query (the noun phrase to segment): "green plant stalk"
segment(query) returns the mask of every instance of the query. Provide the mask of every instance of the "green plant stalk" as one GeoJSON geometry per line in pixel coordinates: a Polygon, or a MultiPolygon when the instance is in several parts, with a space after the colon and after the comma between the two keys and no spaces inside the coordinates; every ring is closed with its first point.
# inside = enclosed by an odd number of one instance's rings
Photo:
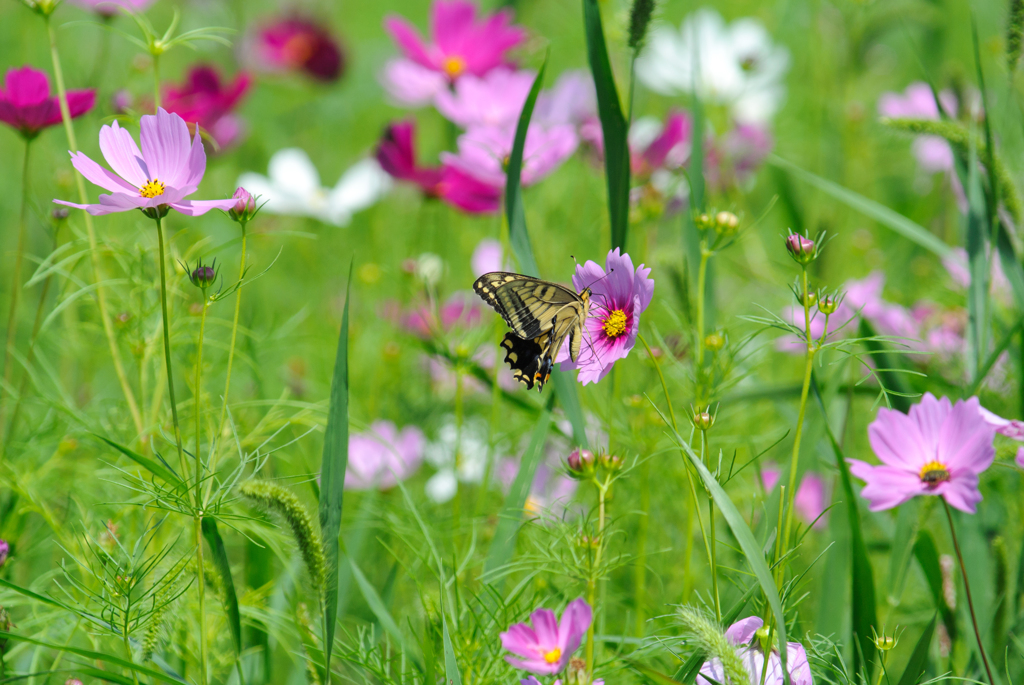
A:
{"type": "MultiPolygon", "coordinates": [[[[102,324],[116,374],[138,434],[142,435],[144,428],[143,420],[121,360],[120,352],[112,323],[108,315],[105,290],[103,286],[104,277],[100,261],[98,244],[91,216],[86,212],[84,218],[96,287],[96,299],[102,324]]],[[[51,58],[60,111],[70,151],[77,152],[78,148],[67,100],[66,90],[56,41],[56,37],[49,14],[44,16],[49,41],[51,58]]],[[[88,200],[82,175],[76,170],[75,177],[80,204],[87,204],[88,200]]]]}
{"type": "Polygon", "coordinates": [[[156,51],[151,52],[153,63],[154,91],[154,115],[161,106],[161,96],[159,60],[160,56],[156,51]]]}
{"type": "MultiPolygon", "coordinates": [[[[597,547],[587,585],[587,600],[596,618],[597,611],[597,576],[602,558],[604,545],[604,533],[606,517],[606,498],[609,482],[601,483],[594,481],[598,489],[599,504],[598,509],[598,520],[597,547]]],[[[586,655],[586,670],[588,677],[592,676],[594,661],[595,642],[594,638],[596,620],[592,620],[587,632],[586,655]]]]}
{"type": "Polygon", "coordinates": [[[959,563],[969,610],[978,647],[990,685],[996,685],[983,643],[978,624],[972,597],[967,573],[949,505],[943,497],[943,504],[948,522],[956,556],[959,563]]]}
{"type": "MultiPolygon", "coordinates": [[[[457,484],[459,469],[462,463],[462,445],[464,421],[464,382],[461,363],[457,363],[454,369],[456,380],[455,399],[454,397],[455,409],[456,435],[454,454],[454,465],[456,482],[457,484]]],[[[456,490],[452,502],[453,524],[452,529],[453,541],[460,526],[460,493],[456,483],[456,490]]]]}
{"type": "MultiPolygon", "coordinates": [[[[175,394],[170,342],[170,326],[167,301],[166,263],[164,235],[161,218],[157,217],[156,222],[159,250],[160,291],[162,315],[165,365],[175,440],[180,463],[182,468],[182,478],[187,481],[187,465],[184,455],[175,394]]],[[[197,483],[200,475],[197,471],[197,483]]],[[[200,577],[203,571],[200,567],[200,577]]]]}
{"type": "Polygon", "coordinates": [[[637,556],[634,569],[634,589],[636,620],[635,625],[636,637],[643,639],[644,635],[645,613],[644,609],[646,593],[646,559],[650,506],[651,497],[649,484],[650,474],[650,461],[645,459],[640,468],[640,515],[638,523],[637,544],[637,556]]]}
{"type": "MultiPolygon", "coordinates": [[[[122,639],[128,661],[134,664],[134,661],[129,638],[127,617],[126,615],[124,625],[122,629],[122,639]]],[[[131,668],[133,681],[135,685],[140,685],[136,671],[131,668]]]]}
{"type": "MultiPolygon", "coordinates": [[[[712,577],[712,584],[716,619],[720,624],[722,620],[717,573],[716,544],[716,530],[714,501],[709,492],[708,502],[709,516],[709,530],[710,536],[709,543],[710,549],[709,560],[712,577]]],[[[704,463],[711,471],[710,452],[706,429],[701,430],[704,463]]]]}
{"type": "MultiPolygon", "coordinates": [[[[5,394],[10,385],[11,377],[13,372],[11,355],[16,343],[17,316],[20,297],[24,253],[27,231],[28,197],[31,141],[26,138],[24,152],[20,217],[13,277],[4,359],[3,380],[5,394]]],[[[0,429],[6,425],[6,410],[8,402],[4,401],[0,410],[0,429]]],[[[0,459],[4,453],[0,451],[0,459]]]]}
{"type": "Polygon", "coordinates": [[[194,404],[195,436],[195,467],[196,471],[195,486],[195,504],[197,509],[201,509],[203,502],[201,494],[202,474],[200,451],[201,445],[201,410],[202,384],[202,359],[206,320],[210,302],[206,297],[205,289],[203,289],[204,302],[200,319],[200,330],[198,340],[197,355],[195,375],[194,404]]]}
{"type": "Polygon", "coordinates": [[[208,653],[207,635],[205,629],[205,574],[203,540],[201,528],[202,520],[202,512],[198,512],[194,519],[194,525],[196,541],[196,552],[198,587],[199,609],[200,654],[201,662],[199,684],[206,685],[207,681],[208,653]]]}
{"type": "Polygon", "coordinates": [[[696,357],[698,369],[699,376],[703,365],[704,341],[705,299],[707,264],[710,257],[713,253],[707,250],[705,242],[701,240],[701,259],[698,272],[697,317],[697,342],[696,340],[697,353],[696,357]]]}

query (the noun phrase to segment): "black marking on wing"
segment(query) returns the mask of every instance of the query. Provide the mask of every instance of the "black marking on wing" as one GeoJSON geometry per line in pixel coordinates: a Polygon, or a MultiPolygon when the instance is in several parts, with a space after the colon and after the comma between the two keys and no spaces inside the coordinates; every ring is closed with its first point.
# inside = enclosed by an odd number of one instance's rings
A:
{"type": "Polygon", "coordinates": [[[505,361],[513,371],[513,378],[527,386],[528,391],[536,385],[539,393],[545,384],[549,379],[553,366],[553,360],[545,347],[549,347],[547,334],[534,339],[528,340],[521,338],[510,332],[506,334],[500,345],[506,350],[505,361]]]}

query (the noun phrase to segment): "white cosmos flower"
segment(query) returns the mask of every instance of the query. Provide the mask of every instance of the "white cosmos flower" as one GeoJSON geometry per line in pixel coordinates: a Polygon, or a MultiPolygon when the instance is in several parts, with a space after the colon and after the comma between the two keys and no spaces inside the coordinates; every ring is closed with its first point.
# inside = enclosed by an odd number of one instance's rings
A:
{"type": "Polygon", "coordinates": [[[454,422],[448,422],[441,428],[435,441],[428,444],[424,453],[426,461],[436,468],[437,472],[426,483],[425,489],[428,497],[438,503],[444,503],[452,499],[456,493],[459,482],[478,483],[482,481],[486,468],[489,448],[484,426],[478,422],[465,422],[460,435],[454,422]],[[456,447],[460,455],[456,466],[456,447]]]}
{"type": "Polygon", "coordinates": [[[239,176],[238,184],[254,196],[258,195],[265,211],[276,214],[313,217],[321,221],[339,226],[347,225],[355,213],[376,203],[391,187],[391,178],[373,158],[367,158],[358,162],[345,172],[333,188],[323,188],[318,173],[306,152],[297,148],[286,148],[275,153],[270,159],[267,177],[250,171],[239,176]]]}
{"type": "Polygon", "coordinates": [[[696,92],[702,100],[728,106],[736,120],[745,123],[766,123],[780,109],[785,97],[784,77],[789,67],[789,51],[784,47],[773,44],[765,27],[754,18],[737,19],[727,26],[720,14],[709,8],[702,8],[686,18],[680,30],[663,26],[653,29],[646,48],[636,62],[636,76],[651,90],[668,95],[696,92]]]}

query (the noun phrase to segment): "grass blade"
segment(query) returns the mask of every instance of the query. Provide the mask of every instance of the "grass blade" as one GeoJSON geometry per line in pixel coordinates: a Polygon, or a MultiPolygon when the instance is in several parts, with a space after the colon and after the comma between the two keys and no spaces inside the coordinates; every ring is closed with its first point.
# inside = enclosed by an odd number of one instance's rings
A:
{"type": "Polygon", "coordinates": [[[178,490],[185,491],[185,486],[183,482],[173,470],[154,460],[139,454],[128,448],[107,438],[97,434],[92,434],[96,437],[115,449],[119,452],[178,490]]]}
{"type": "Polygon", "coordinates": [[[349,385],[348,362],[348,344],[351,274],[351,263],[335,363],[324,443],[321,471],[321,486],[319,515],[324,553],[328,571],[326,575],[324,593],[324,635],[325,669],[329,685],[331,655],[338,611],[338,587],[339,541],[344,489],[344,481],[348,458],[348,403],[349,385]]]}
{"type": "Polygon", "coordinates": [[[604,143],[604,153],[612,248],[620,247],[625,253],[628,234],[630,167],[630,160],[627,137],[627,124],[623,113],[608,54],[598,0],[583,0],[584,27],[587,45],[588,61],[593,76],[604,143]]]}
{"type": "Polygon", "coordinates": [[[462,685],[461,677],[455,657],[453,648],[447,625],[445,612],[442,610],[443,645],[445,664],[445,677],[446,685],[462,685]]]}
{"type": "Polygon", "coordinates": [[[951,640],[955,641],[958,634],[955,616],[946,603],[944,598],[942,573],[939,555],[933,538],[929,531],[921,531],[913,547],[914,555],[925,576],[934,604],[940,615],[951,640]]]}
{"type": "Polygon", "coordinates": [[[224,602],[233,644],[238,659],[242,656],[242,643],[240,614],[236,592],[232,577],[230,565],[225,546],[215,519],[206,517],[202,521],[202,535],[211,549],[213,562],[221,578],[224,588],[224,602]]]}
{"type": "Polygon", "coordinates": [[[988,313],[989,281],[989,261],[987,245],[987,217],[978,169],[976,149],[972,144],[968,156],[967,183],[968,209],[965,241],[970,277],[968,292],[968,340],[971,350],[970,359],[971,379],[976,378],[987,350],[987,332],[989,325],[988,313]]]}
{"type": "Polygon", "coordinates": [[[385,603],[371,583],[367,579],[352,557],[347,557],[352,574],[368,606],[382,627],[405,651],[417,666],[422,670],[422,661],[416,653],[411,650],[397,623],[391,615],[385,603]]]}
{"type": "Polygon", "coordinates": [[[937,614],[931,621],[918,641],[899,681],[897,685],[916,685],[926,668],[932,638],[936,626],[937,618],[937,614]]]}
{"type": "Polygon", "coordinates": [[[877,221],[884,226],[929,250],[940,257],[946,257],[952,253],[952,249],[924,227],[889,208],[875,201],[819,176],[775,155],[770,155],[767,163],[784,170],[795,177],[822,191],[851,208],[877,221]]]}

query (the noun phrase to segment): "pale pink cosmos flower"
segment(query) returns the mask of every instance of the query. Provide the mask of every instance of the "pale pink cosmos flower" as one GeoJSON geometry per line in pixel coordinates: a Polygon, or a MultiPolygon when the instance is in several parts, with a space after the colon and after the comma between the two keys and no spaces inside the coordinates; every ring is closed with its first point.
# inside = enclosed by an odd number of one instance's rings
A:
{"type": "MultiPolygon", "coordinates": [[[[560,460],[556,457],[540,463],[537,467],[524,508],[530,515],[540,515],[546,511],[557,517],[561,515],[577,490],[579,482],[567,476],[564,469],[560,467],[560,460]]],[[[510,457],[502,460],[497,464],[496,475],[498,481],[507,493],[511,487],[519,471],[521,464],[520,459],[510,457]]]]}
{"type": "Polygon", "coordinates": [[[1024,469],[1024,446],[1018,448],[1015,459],[1015,464],[1020,468],[1024,469]]]}
{"type": "Polygon", "coordinates": [[[478,243],[471,257],[471,268],[475,278],[487,273],[506,270],[502,245],[499,241],[492,238],[484,238],[478,243]]]}
{"type": "MultiPolygon", "coordinates": [[[[968,257],[965,249],[960,247],[954,247],[950,253],[942,258],[942,263],[956,286],[961,289],[967,289],[970,284],[970,274],[968,257]]],[[[1003,305],[1009,305],[1012,301],[1012,289],[1002,267],[1001,260],[994,254],[989,265],[990,291],[1003,305]]]]}
{"type": "Polygon", "coordinates": [[[536,77],[533,71],[498,68],[481,77],[469,75],[462,78],[450,89],[445,89],[437,93],[434,102],[436,108],[445,118],[463,128],[482,126],[513,127],[518,120],[536,77]]]}
{"type": "Polygon", "coordinates": [[[72,165],[88,180],[112,193],[99,195],[99,204],[78,204],[54,199],[57,204],[83,209],[95,216],[138,209],[164,213],[168,207],[189,216],[199,216],[213,209],[230,210],[236,202],[231,198],[220,200],[190,200],[184,199],[197,191],[206,169],[206,156],[199,133],[190,140],[189,130],[183,118],[159,108],[156,115],[141,116],[141,152],[130,134],[115,121],[109,126],[102,126],[99,138],[101,152],[114,173],[105,169],[81,152],[71,153],[72,165]]]}
{"type": "Polygon", "coordinates": [[[580,126],[597,118],[597,110],[596,91],[593,80],[588,71],[582,70],[568,70],[561,74],[553,87],[539,94],[533,115],[533,120],[548,124],[569,124],[580,126]]]}
{"type": "Polygon", "coordinates": [[[349,440],[349,456],[345,479],[345,488],[355,490],[388,489],[415,473],[423,459],[425,440],[423,432],[415,426],[408,426],[400,431],[391,421],[378,420],[371,424],[368,431],[352,435],[349,440]]]}
{"type": "MultiPolygon", "coordinates": [[[[780,655],[774,648],[769,655],[766,669],[765,660],[756,632],[763,626],[763,620],[758,617],[747,617],[731,625],[725,632],[726,639],[737,648],[737,652],[750,679],[750,685],[762,685],[762,672],[765,672],[764,685],[783,685],[785,681],[780,655]]],[[[791,685],[813,685],[813,679],[805,649],[799,642],[787,642],[787,665],[791,685]]],[[[727,681],[721,661],[716,657],[704,663],[695,681],[696,685],[711,685],[711,680],[717,683],[726,683],[727,681]]]]}
{"type": "Polygon", "coordinates": [[[976,396],[952,405],[948,398],[937,399],[930,393],[926,393],[920,403],[911,407],[909,414],[882,408],[868,429],[870,445],[882,464],[875,467],[859,460],[849,460],[851,473],[867,483],[861,494],[870,501],[870,511],[879,511],[895,507],[918,495],[941,495],[949,505],[971,514],[983,497],[978,489],[979,475],[991,465],[995,455],[993,444],[995,428],[985,420],[976,396]]]}
{"type": "Polygon", "coordinates": [[[645,177],[660,169],[677,170],[688,161],[692,149],[693,133],[693,120],[687,111],[674,111],[669,114],[663,126],[656,122],[659,128],[656,133],[652,123],[650,132],[645,131],[644,120],[638,121],[630,133],[631,163],[632,171],[636,176],[645,177]]]}
{"type": "Polygon", "coordinates": [[[994,428],[997,433],[1018,441],[1024,441],[1024,421],[1011,419],[1005,419],[988,410],[983,407],[979,407],[980,412],[984,421],[994,428]]]}
{"type": "Polygon", "coordinates": [[[532,628],[524,623],[513,624],[507,631],[500,634],[502,645],[506,650],[519,657],[506,656],[506,660],[515,667],[540,675],[553,675],[564,670],[573,654],[579,647],[592,621],[592,609],[582,597],[569,603],[559,621],[552,610],[540,608],[531,613],[532,628]]]}
{"type": "Polygon", "coordinates": [[[72,3],[86,10],[92,11],[103,17],[112,17],[116,15],[121,8],[130,12],[139,13],[144,11],[156,1],[154,0],[72,0],[72,3]]]}
{"type": "MultiPolygon", "coordinates": [[[[512,152],[515,132],[514,127],[481,126],[470,129],[458,138],[458,154],[442,153],[441,157],[446,167],[454,167],[495,188],[503,189],[506,181],[505,165],[512,152]]],[[[578,138],[572,126],[566,125],[545,126],[534,124],[528,128],[523,153],[523,162],[520,179],[523,186],[529,186],[541,180],[558,168],[578,147],[578,138]]]]}
{"type": "MultiPolygon", "coordinates": [[[[11,69],[6,72],[4,85],[0,90],[0,121],[14,128],[26,138],[34,138],[42,129],[61,123],[62,119],[58,98],[50,95],[50,84],[46,73],[27,66],[16,69],[11,69]]],[[[95,90],[71,90],[66,93],[69,112],[72,118],[79,117],[92,109],[95,103],[95,90]]]]}
{"type": "Polygon", "coordinates": [[[432,103],[437,94],[447,89],[449,83],[444,75],[406,59],[392,59],[386,63],[379,77],[382,84],[397,105],[409,107],[419,107],[432,103]]]}
{"type": "MultiPolygon", "coordinates": [[[[798,487],[794,503],[797,512],[806,523],[813,524],[816,529],[824,528],[827,522],[827,517],[823,515],[827,507],[825,482],[820,476],[812,472],[806,472],[798,487]]],[[[771,492],[780,479],[781,472],[777,466],[772,465],[761,468],[761,475],[765,490],[771,492]]]]}
{"type": "Polygon", "coordinates": [[[439,332],[448,332],[456,326],[471,327],[478,325],[482,319],[482,305],[479,299],[469,292],[456,292],[450,296],[446,302],[440,306],[438,315],[434,314],[432,308],[426,305],[417,306],[403,316],[402,324],[406,331],[425,339],[429,339],[439,332]]]}
{"type": "Polygon", "coordinates": [[[568,338],[555,358],[563,371],[579,369],[578,380],[584,385],[602,380],[618,359],[625,358],[634,347],[639,328],[640,315],[650,303],[653,295],[654,280],[649,277],[651,270],[642,264],[635,269],[628,254],[623,254],[616,248],[607,254],[605,270],[591,260],[577,267],[572,279],[574,288],[580,293],[586,288],[591,288],[591,314],[586,323],[580,354],[576,362],[570,359],[568,338]]]}
{"type": "Polygon", "coordinates": [[[453,83],[466,73],[481,77],[496,67],[507,64],[506,53],[526,39],[525,29],[511,25],[512,14],[511,10],[501,10],[478,21],[476,17],[477,5],[467,0],[435,0],[431,8],[430,31],[433,42],[425,42],[415,27],[402,17],[391,15],[385,19],[384,26],[409,61],[443,75],[453,83]]]}

